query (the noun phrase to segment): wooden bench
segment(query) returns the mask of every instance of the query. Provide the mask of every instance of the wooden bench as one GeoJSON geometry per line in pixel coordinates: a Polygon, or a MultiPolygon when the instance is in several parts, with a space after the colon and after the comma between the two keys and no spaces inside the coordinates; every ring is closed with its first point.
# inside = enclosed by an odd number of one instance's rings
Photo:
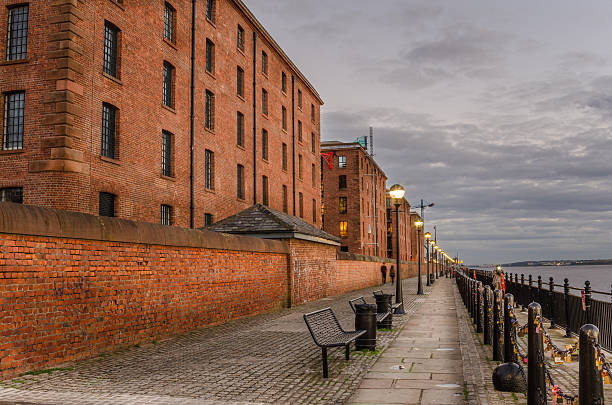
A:
{"type": "MultiPolygon", "coordinates": [[[[354,306],[361,304],[368,304],[362,296],[357,298],[349,300],[349,304],[354,313],[356,313],[356,307],[354,306]]],[[[378,325],[390,315],[390,312],[385,312],[387,313],[376,313],[376,321],[378,325]]]]}
{"type": "Polygon", "coordinates": [[[304,314],[304,319],[314,341],[317,346],[321,347],[322,351],[323,373],[324,378],[328,378],[327,348],[345,346],[345,359],[349,361],[350,351],[350,343],[367,332],[365,330],[353,331],[345,331],[341,326],[331,308],[328,307],[311,313],[304,314]]]}
{"type": "MultiPolygon", "coordinates": [[[[392,301],[391,305],[391,309],[394,310],[401,306],[401,303],[393,303],[392,301]]],[[[378,295],[380,295],[384,294],[383,290],[377,290],[373,291],[374,298],[375,297],[378,295]]],[[[391,295],[393,295],[392,293],[391,295]]]]}

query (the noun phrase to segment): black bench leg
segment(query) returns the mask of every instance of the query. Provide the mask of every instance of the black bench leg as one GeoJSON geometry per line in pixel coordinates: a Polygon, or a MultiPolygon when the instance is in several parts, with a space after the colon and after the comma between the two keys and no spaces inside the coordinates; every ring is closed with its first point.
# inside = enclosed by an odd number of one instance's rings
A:
{"type": "Polygon", "coordinates": [[[350,358],[350,343],[348,343],[345,347],[345,360],[349,360],[350,358]]]}
{"type": "Polygon", "coordinates": [[[322,348],[322,353],[323,373],[323,378],[328,378],[328,371],[327,352],[327,348],[323,347],[322,348]]]}

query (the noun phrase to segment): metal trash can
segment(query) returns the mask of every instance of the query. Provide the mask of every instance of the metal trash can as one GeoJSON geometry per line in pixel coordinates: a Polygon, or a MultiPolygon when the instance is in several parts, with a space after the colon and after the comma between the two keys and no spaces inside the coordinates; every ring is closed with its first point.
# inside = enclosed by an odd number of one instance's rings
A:
{"type": "Polygon", "coordinates": [[[381,328],[392,329],[392,313],[391,309],[393,294],[378,294],[375,296],[377,309],[377,313],[385,313],[389,312],[389,314],[378,326],[381,328]]]}
{"type": "Polygon", "coordinates": [[[372,304],[357,304],[355,307],[355,330],[366,330],[366,333],[357,338],[355,342],[356,349],[359,350],[365,349],[372,350],[376,350],[376,333],[377,329],[376,324],[376,305],[372,304]]]}
{"type": "Polygon", "coordinates": [[[435,274],[430,274],[430,284],[436,283],[435,282],[435,274]]]}

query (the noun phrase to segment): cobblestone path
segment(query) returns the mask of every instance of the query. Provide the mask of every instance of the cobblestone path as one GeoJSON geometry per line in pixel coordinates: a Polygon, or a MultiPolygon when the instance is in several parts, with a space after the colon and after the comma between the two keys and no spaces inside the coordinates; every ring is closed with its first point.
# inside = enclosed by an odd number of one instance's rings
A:
{"type": "MultiPolygon", "coordinates": [[[[367,371],[381,354],[365,355],[361,352],[352,352],[350,361],[345,363],[343,348],[330,350],[330,379],[322,379],[320,350],[313,342],[303,320],[302,314],[328,306],[332,307],[345,328],[354,329],[354,316],[348,304],[349,299],[362,295],[370,302],[374,302],[371,292],[379,287],[349,293],[339,297],[327,298],[293,308],[230,322],[221,326],[200,329],[171,339],[63,366],[69,369],[34,375],[25,375],[0,383],[0,404],[172,404],[191,405],[276,403],[281,404],[343,404],[356,389],[367,371]]],[[[378,333],[379,348],[384,349],[396,337],[418,304],[416,293],[416,278],[404,280],[404,299],[407,315],[393,318],[394,327],[392,331],[378,333]]],[[[384,288],[386,292],[393,292],[393,285],[387,284],[384,288]]]]}

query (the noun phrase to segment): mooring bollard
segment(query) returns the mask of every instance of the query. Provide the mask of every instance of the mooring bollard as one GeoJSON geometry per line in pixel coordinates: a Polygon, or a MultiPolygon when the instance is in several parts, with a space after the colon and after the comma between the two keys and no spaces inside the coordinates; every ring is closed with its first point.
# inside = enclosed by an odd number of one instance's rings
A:
{"type": "Polygon", "coordinates": [[[540,304],[536,302],[532,302],[528,308],[528,396],[528,405],[546,405],[547,401],[547,396],[544,363],[543,338],[543,332],[540,327],[540,322],[542,314],[542,310],[540,304]]]}
{"type": "Polygon", "coordinates": [[[503,304],[503,292],[500,290],[495,290],[494,293],[493,320],[493,361],[503,361],[503,312],[502,308],[503,304]]]}
{"type": "Polygon", "coordinates": [[[491,330],[490,307],[492,302],[491,299],[492,292],[490,286],[486,285],[484,288],[484,303],[483,307],[484,321],[483,340],[484,344],[492,344],[491,335],[491,330]]]}
{"type": "Polygon", "coordinates": [[[476,314],[477,318],[476,325],[476,332],[478,333],[482,333],[482,300],[483,286],[482,282],[479,281],[477,284],[477,310],[476,314]]]}
{"type": "Polygon", "coordinates": [[[568,278],[564,278],[564,300],[565,314],[566,330],[565,337],[569,338],[571,336],[570,315],[569,308],[570,310],[569,295],[570,288],[569,286],[569,282],[568,278]]]}
{"type": "Polygon", "coordinates": [[[525,283],[524,274],[521,274],[521,296],[522,306],[521,310],[523,313],[526,309],[526,306],[525,301],[526,303],[525,288],[525,283]]]}
{"type": "Polygon", "coordinates": [[[584,291],[585,297],[584,296],[585,302],[586,321],[587,325],[592,323],[591,316],[591,303],[592,305],[591,298],[592,295],[591,290],[590,281],[586,280],[588,281],[585,281],[585,287],[584,291]]]}
{"type": "Polygon", "coordinates": [[[598,359],[598,353],[596,346],[599,342],[599,329],[595,326],[591,324],[586,324],[581,327],[579,337],[579,399],[581,404],[603,404],[604,402],[602,371],[598,359]]]}
{"type": "Polygon", "coordinates": [[[511,294],[506,294],[504,298],[504,363],[512,362],[517,363],[518,360],[512,340],[513,323],[512,322],[511,311],[514,305],[514,296],[511,294]]]}
{"type": "Polygon", "coordinates": [[[555,314],[554,295],[555,297],[554,290],[554,284],[553,277],[549,277],[549,297],[550,319],[550,329],[555,328],[555,314]]]}

